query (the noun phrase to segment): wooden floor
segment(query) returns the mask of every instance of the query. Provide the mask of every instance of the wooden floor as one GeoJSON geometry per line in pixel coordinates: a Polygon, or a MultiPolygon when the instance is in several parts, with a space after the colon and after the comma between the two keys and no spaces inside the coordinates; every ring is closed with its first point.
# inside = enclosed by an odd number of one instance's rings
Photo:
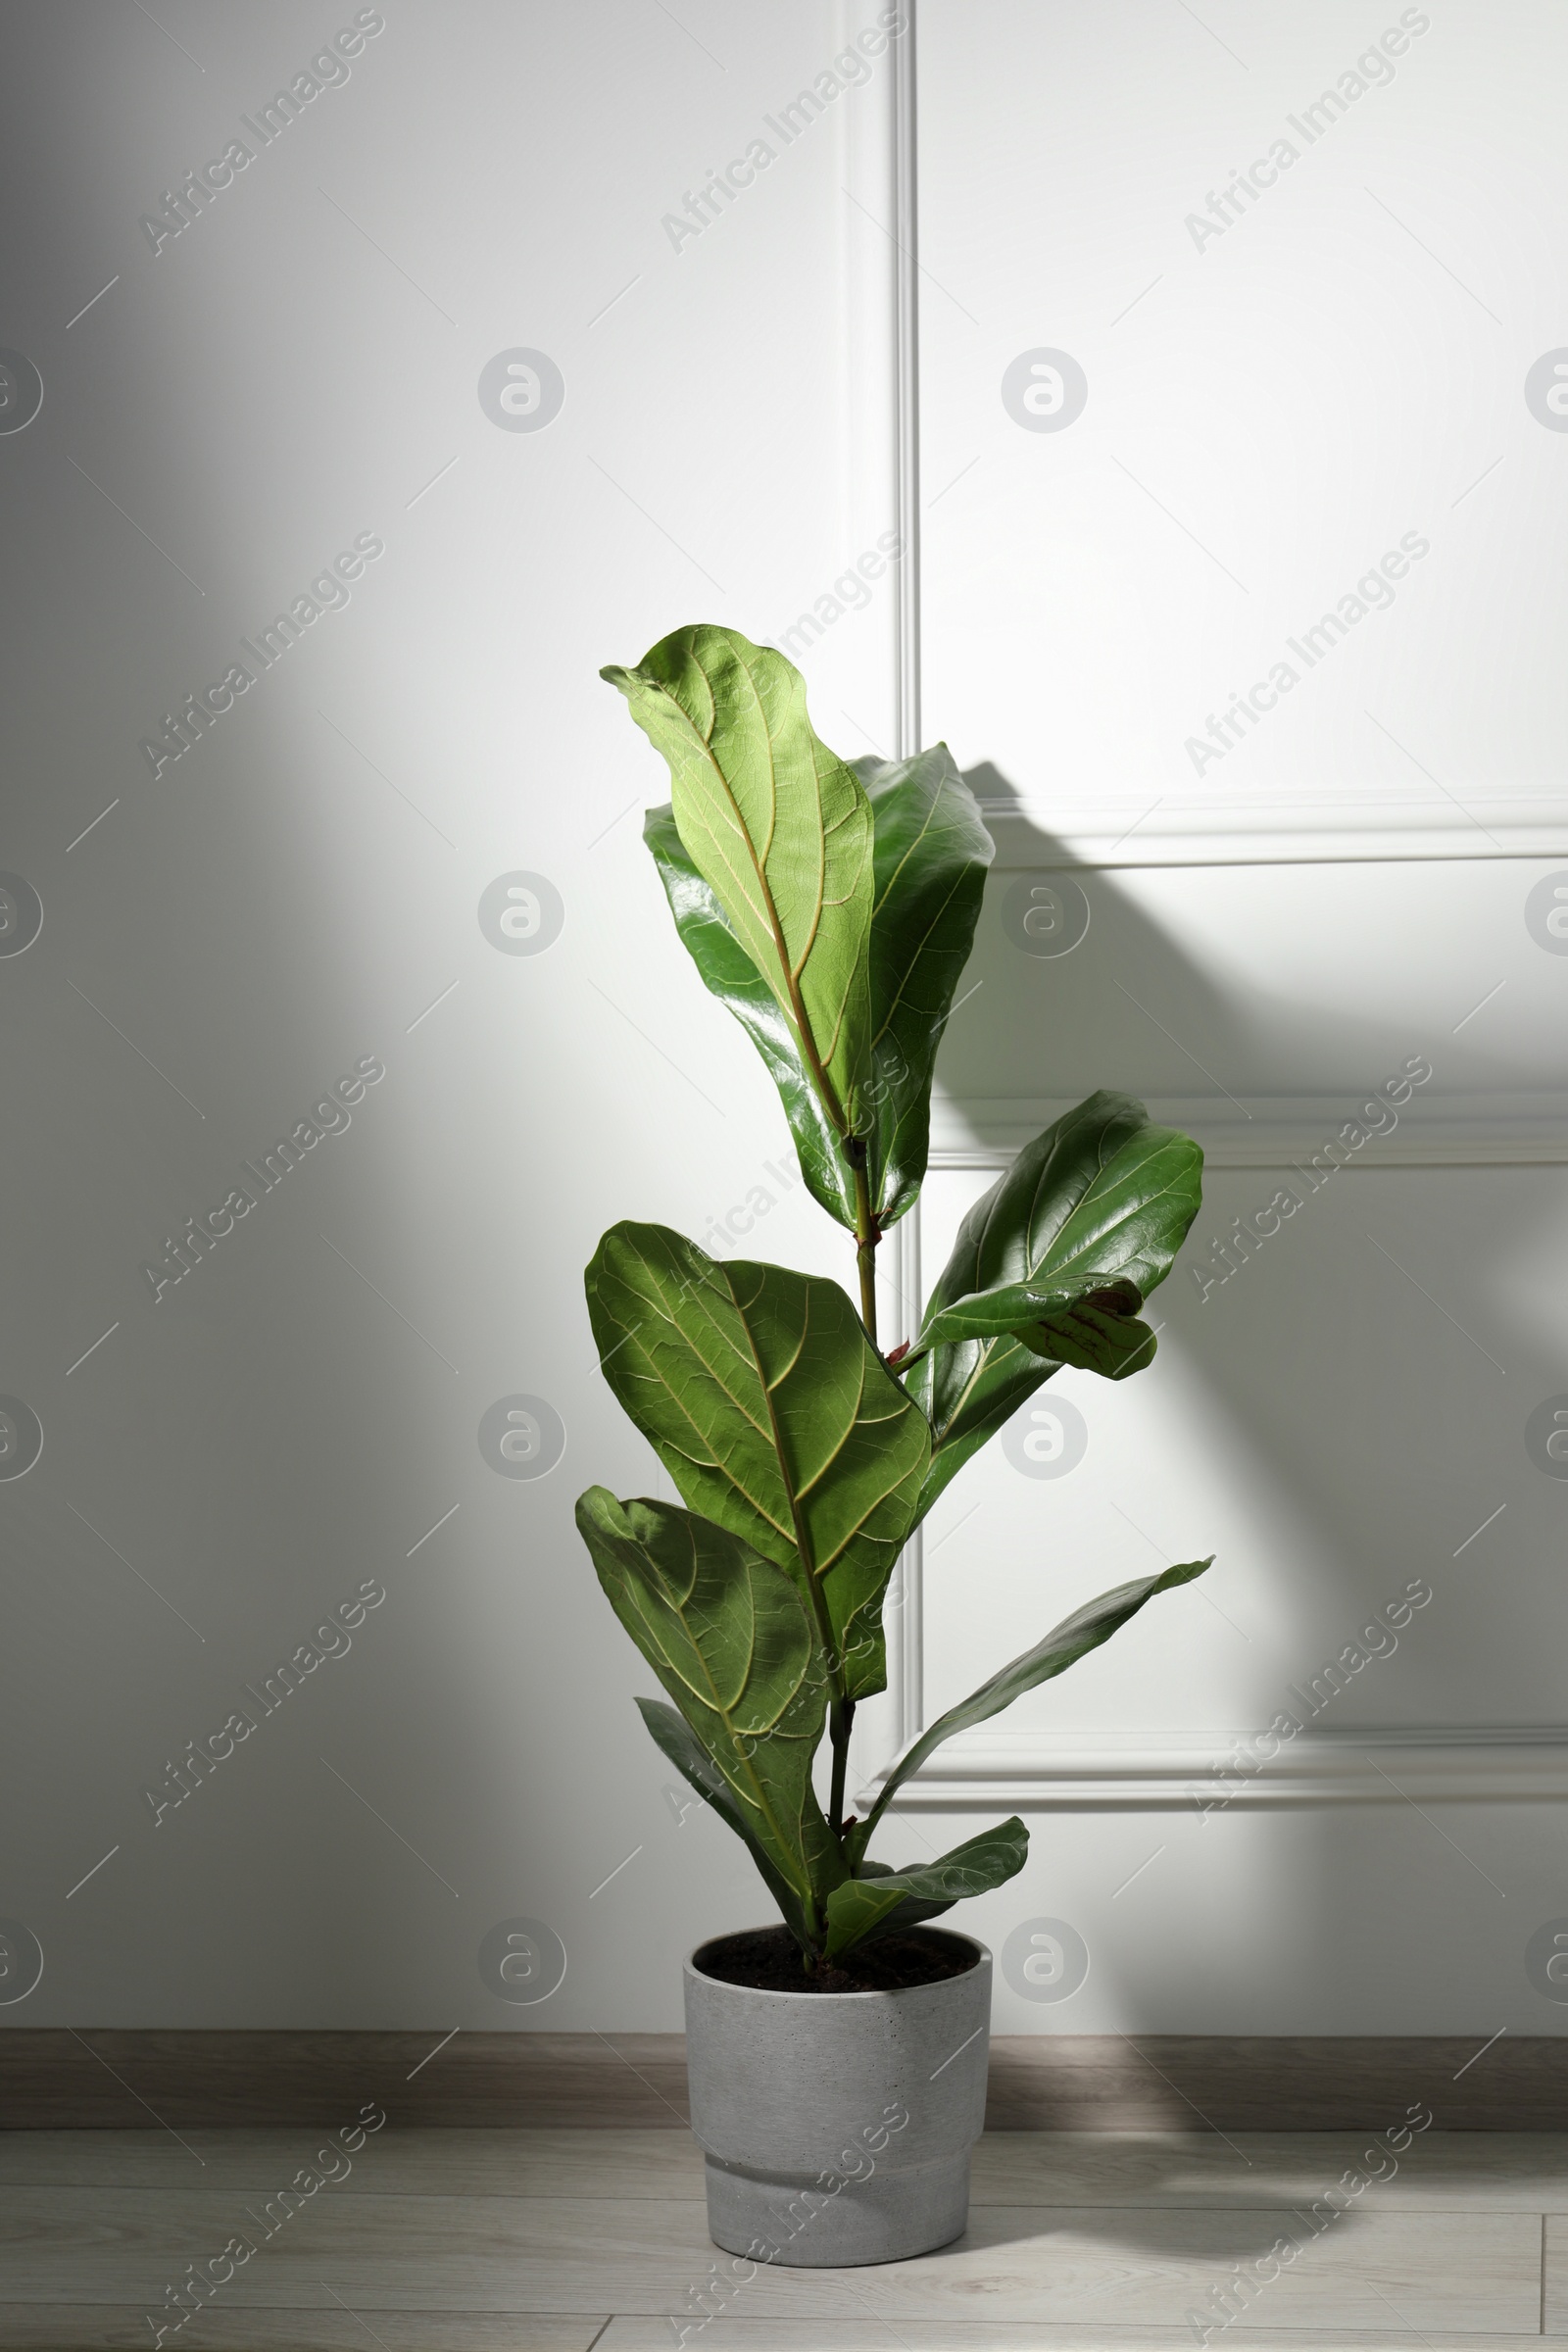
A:
{"type": "Polygon", "coordinates": [[[762,2270],[739,2281],[706,2235],[700,2156],[683,2131],[414,2131],[389,2127],[365,2143],[348,2174],[264,2236],[268,2207],[315,2156],[317,2138],[301,2131],[0,2132],[0,2345],[148,2347],[172,2319],[165,2293],[239,2234],[259,2249],[225,2288],[163,2341],[181,2350],[383,2346],[383,2352],[927,2352],[1195,2345],[1195,2311],[1223,2347],[1405,2346],[1470,2352],[1568,2330],[1568,2135],[1424,2134],[1413,2141],[1396,2171],[1313,2235],[1304,2217],[1367,2147],[1367,2135],[990,2134],[977,2150],[969,2232],[941,2253],[897,2265],[843,2271],[762,2270]],[[1303,2250],[1227,2325],[1215,2297],[1288,2233],[1303,2250]]]}

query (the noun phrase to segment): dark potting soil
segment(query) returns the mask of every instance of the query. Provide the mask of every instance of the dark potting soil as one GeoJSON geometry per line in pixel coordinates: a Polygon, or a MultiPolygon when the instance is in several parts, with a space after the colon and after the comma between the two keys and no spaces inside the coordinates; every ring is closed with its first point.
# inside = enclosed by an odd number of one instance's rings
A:
{"type": "Polygon", "coordinates": [[[767,1991],[836,1993],[901,1989],[940,1982],[965,1973],[977,1963],[973,1950],[956,1939],[921,1928],[883,1937],[851,1953],[840,1965],[820,1962],[811,1974],[805,1970],[801,1949],[787,1929],[778,1927],[741,1933],[715,1939],[702,1947],[695,1960],[702,1974],[718,1981],[767,1991]]]}

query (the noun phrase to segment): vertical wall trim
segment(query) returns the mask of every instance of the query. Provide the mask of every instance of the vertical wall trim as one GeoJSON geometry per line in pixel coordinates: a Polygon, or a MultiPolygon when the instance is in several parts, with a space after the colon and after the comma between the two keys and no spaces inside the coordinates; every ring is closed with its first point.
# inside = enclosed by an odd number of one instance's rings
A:
{"type": "MultiPolygon", "coordinates": [[[[894,406],[896,524],[905,552],[895,574],[898,598],[895,697],[895,758],[908,758],[921,748],[918,336],[917,281],[916,0],[905,0],[908,28],[893,46],[894,285],[894,406]]],[[[897,1753],[923,1729],[923,1540],[917,1530],[902,1553],[898,1579],[899,1605],[887,1621],[888,1674],[893,1754],[897,1753]]],[[[912,1338],[922,1298],[918,1202],[889,1234],[896,1302],[893,1326],[900,1338],[912,1338]]]]}
{"type": "Polygon", "coordinates": [[[895,333],[897,524],[905,550],[898,571],[897,704],[895,757],[907,758],[921,748],[919,462],[917,260],[916,57],[917,21],[915,0],[905,0],[908,28],[894,45],[894,225],[896,281],[895,333]]]}
{"type": "MultiPolygon", "coordinates": [[[[905,1546],[900,1559],[897,1588],[898,1605],[887,1618],[888,1689],[893,1704],[892,1740],[895,1755],[924,1729],[923,1640],[923,1530],[917,1529],[905,1546]]],[[[893,1278],[898,1303],[888,1328],[900,1338],[913,1338],[922,1299],[919,1206],[917,1201],[893,1228],[888,1240],[893,1250],[893,1278]]]]}

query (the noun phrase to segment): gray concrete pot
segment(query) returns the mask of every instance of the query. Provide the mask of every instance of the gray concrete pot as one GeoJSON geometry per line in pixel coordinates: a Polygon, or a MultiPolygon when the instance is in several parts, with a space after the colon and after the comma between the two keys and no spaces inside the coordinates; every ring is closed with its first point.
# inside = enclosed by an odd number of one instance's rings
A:
{"type": "Polygon", "coordinates": [[[971,2147],[982,2127],[985,2107],[992,1972],[990,1951],[966,1936],[931,1930],[974,1956],[977,1964],[956,1978],[906,1989],[830,1994],[776,1992],[724,1983],[702,1973],[703,1946],[684,1963],[687,2055],[693,2131],[705,2150],[710,2236],[726,2251],[790,2267],[856,2265],[901,2260],[947,2244],[966,2227],[971,2147]]]}

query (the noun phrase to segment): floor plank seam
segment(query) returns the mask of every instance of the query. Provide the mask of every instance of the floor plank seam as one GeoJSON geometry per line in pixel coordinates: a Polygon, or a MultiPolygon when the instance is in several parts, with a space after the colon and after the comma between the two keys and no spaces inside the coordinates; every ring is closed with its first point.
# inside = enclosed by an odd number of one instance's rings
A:
{"type": "MultiPolygon", "coordinates": [[[[1102,2151],[1097,2181],[1060,2134],[992,2142],[964,2239],[932,2264],[840,2275],[776,2275],[758,2313],[730,2315],[729,2352],[873,2352],[884,2334],[924,2352],[956,2343],[1091,2352],[1177,2352],[1182,2302],[1250,2275],[1246,2262],[1338,2151],[1332,2137],[1246,2141],[1260,2169],[1239,2184],[1234,2160],[1179,2142],[1102,2151]],[[970,2338],[961,2320],[1001,2296],[1006,2313],[970,2338]]],[[[698,2180],[661,2178],[688,2170],[691,2147],[652,2154],[653,2134],[631,2131],[616,2144],[592,2132],[453,2140],[434,2129],[414,2147],[401,2177],[311,2209],[337,2214],[320,2258],[356,2262],[354,2281],[329,2272],[368,2317],[323,2288],[370,2337],[382,2325],[399,2352],[551,2345],[554,2352],[669,2345],[680,2329],[683,2266],[710,2257],[698,2180]]],[[[1539,2140],[1446,2142],[1433,2179],[1345,2209],[1327,2265],[1304,2266],[1227,2340],[1292,2352],[1504,2352],[1523,2338],[1536,2303],[1538,2341],[1568,2347],[1568,2301],[1558,2284],[1568,2233],[1568,2132],[1539,2140]],[[1368,2327],[1363,2312],[1397,2295],[1415,2324],[1368,2327]]],[[[194,2188],[180,2180],[4,2181],[14,2206],[0,2230],[0,2262],[33,2291],[0,2299],[0,2346],[128,2342],[126,2280],[167,2242],[180,2245],[245,2184],[222,2180],[223,2167],[266,2170],[271,2143],[235,2131],[201,2142],[218,2173],[194,2188]]],[[[347,2341],[317,2284],[283,2248],[286,2269],[266,2283],[279,2299],[234,2306],[219,2341],[254,2348],[347,2341]]],[[[113,2165],[106,2148],[88,2147],[87,2162],[113,2165]]],[[[125,2143],[128,2170],[146,2151],[125,2143]]]]}

